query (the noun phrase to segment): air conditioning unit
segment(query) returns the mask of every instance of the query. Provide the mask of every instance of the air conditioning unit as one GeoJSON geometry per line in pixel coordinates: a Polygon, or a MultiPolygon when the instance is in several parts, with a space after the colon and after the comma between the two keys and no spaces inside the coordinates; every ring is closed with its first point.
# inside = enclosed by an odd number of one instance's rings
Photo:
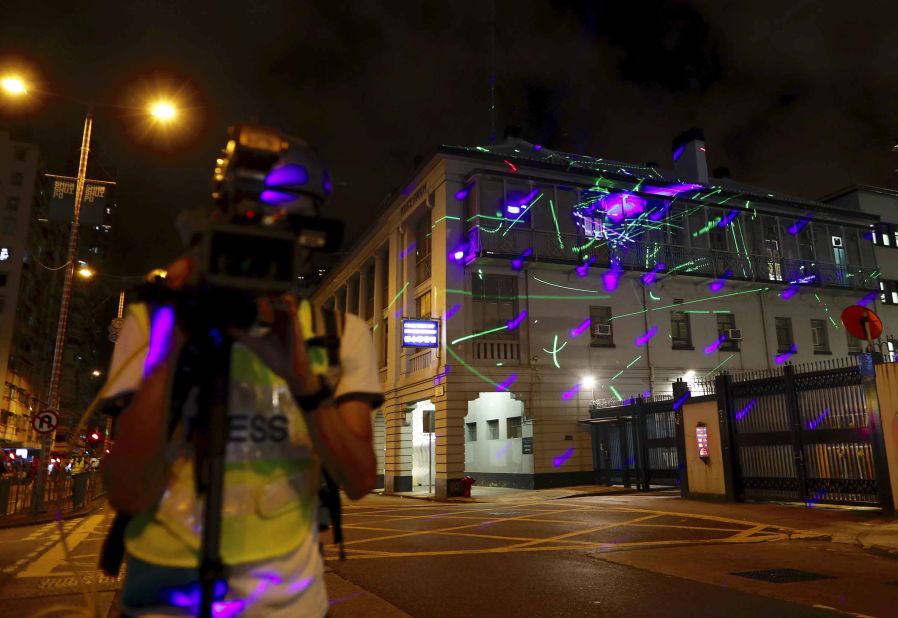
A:
{"type": "Polygon", "coordinates": [[[742,334],[741,329],[726,329],[726,336],[727,340],[734,341],[741,341],[743,338],[742,334]]]}
{"type": "Polygon", "coordinates": [[[832,236],[831,238],[833,247],[843,247],[843,241],[841,237],[836,236],[832,236]]]}
{"type": "Polygon", "coordinates": [[[595,324],[592,328],[592,332],[593,336],[611,336],[611,325],[607,324],[595,324]]]}

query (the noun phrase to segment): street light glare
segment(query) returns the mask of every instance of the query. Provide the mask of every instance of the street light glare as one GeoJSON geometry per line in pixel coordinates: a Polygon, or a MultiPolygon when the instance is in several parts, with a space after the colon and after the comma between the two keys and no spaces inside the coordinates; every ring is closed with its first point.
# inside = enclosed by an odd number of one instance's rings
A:
{"type": "Polygon", "coordinates": [[[87,265],[81,265],[77,271],[77,274],[81,277],[85,279],[89,279],[93,277],[96,273],[87,265]]]}
{"type": "Polygon", "coordinates": [[[596,383],[595,377],[587,376],[581,379],[581,384],[583,388],[590,389],[594,387],[596,383]]]}
{"type": "Polygon", "coordinates": [[[6,93],[15,96],[27,94],[27,88],[23,79],[16,76],[4,76],[0,81],[0,85],[6,93]]]}
{"type": "Polygon", "coordinates": [[[175,107],[171,102],[165,101],[156,101],[150,105],[150,113],[155,119],[165,123],[174,120],[177,115],[177,111],[175,107]]]}

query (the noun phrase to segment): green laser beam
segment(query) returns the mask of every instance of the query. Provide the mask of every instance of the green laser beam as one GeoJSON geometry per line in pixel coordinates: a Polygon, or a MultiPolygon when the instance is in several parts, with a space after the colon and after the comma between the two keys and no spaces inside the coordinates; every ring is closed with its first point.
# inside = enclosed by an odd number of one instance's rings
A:
{"type": "Polygon", "coordinates": [[[636,315],[641,315],[649,311],[656,311],[684,305],[716,300],[723,298],[745,294],[755,293],[769,290],[771,288],[765,287],[720,295],[702,298],[683,302],[639,311],[610,317],[608,321],[636,315]]]}
{"type": "Polygon", "coordinates": [[[640,355],[637,357],[626,366],[625,369],[627,369],[637,362],[642,358],[642,355],[640,355]]]}
{"type": "Polygon", "coordinates": [[[559,245],[559,248],[563,249],[564,247],[562,240],[559,226],[553,201],[550,198],[549,203],[551,212],[556,232],[559,245]]]}
{"type": "Polygon", "coordinates": [[[507,325],[503,325],[503,326],[476,333],[459,338],[454,340],[449,343],[452,345],[454,345],[463,341],[479,337],[496,332],[509,329],[507,325]]]}
{"type": "Polygon", "coordinates": [[[560,365],[557,360],[557,353],[561,351],[566,346],[568,342],[564,341],[560,348],[557,344],[558,340],[558,336],[555,334],[553,344],[553,350],[546,350],[544,347],[543,350],[547,353],[552,354],[554,365],[555,363],[556,368],[560,368],[560,365]]]}
{"type": "Polygon", "coordinates": [[[388,304],[387,308],[388,310],[405,291],[409,284],[408,280],[403,287],[394,297],[390,303],[388,304]]]}
{"type": "Polygon", "coordinates": [[[474,368],[469,365],[452,349],[447,347],[447,350],[455,359],[458,362],[463,366],[469,371],[478,377],[494,386],[494,387],[498,386],[497,382],[492,380],[474,368]]]}
{"type": "Polygon", "coordinates": [[[622,401],[624,399],[622,397],[613,385],[609,385],[609,389],[613,392],[618,401],[622,401]]]}
{"type": "Polygon", "coordinates": [[[730,356],[720,363],[715,367],[707,372],[705,375],[706,376],[712,373],[718,369],[730,360],[735,356],[735,354],[731,354],[730,356]]]}

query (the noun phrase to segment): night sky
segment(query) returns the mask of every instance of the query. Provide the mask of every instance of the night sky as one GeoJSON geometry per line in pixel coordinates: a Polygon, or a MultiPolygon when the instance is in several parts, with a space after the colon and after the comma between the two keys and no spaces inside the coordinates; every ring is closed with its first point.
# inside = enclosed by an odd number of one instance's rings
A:
{"type": "MultiPolygon", "coordinates": [[[[26,62],[45,90],[116,107],[96,107],[92,176],[117,175],[119,215],[114,232],[115,274],[136,274],[164,262],[181,250],[172,224],[178,210],[209,205],[209,178],[228,123],[253,119],[308,139],[326,158],[335,181],[334,215],[348,220],[349,236],[366,228],[386,195],[408,180],[418,155],[428,156],[438,144],[486,144],[490,141],[489,80],[495,64],[498,138],[507,123],[522,126],[525,139],[558,149],[640,163],[651,160],[670,167],[670,139],[691,125],[705,128],[710,167],[729,166],[735,179],[815,199],[854,182],[894,187],[898,156],[890,152],[898,131],[898,4],[886,1],[692,1],[576,2],[572,0],[495,1],[495,62],[491,62],[491,2],[363,2],[319,1],[171,3],[144,0],[124,2],[7,2],[0,23],[0,68],[26,62]],[[190,110],[182,130],[166,137],[149,131],[132,109],[146,92],[174,89],[190,110]]],[[[0,127],[31,130],[32,140],[41,145],[49,171],[65,172],[77,159],[83,107],[45,95],[31,110],[0,106],[0,127]]]]}

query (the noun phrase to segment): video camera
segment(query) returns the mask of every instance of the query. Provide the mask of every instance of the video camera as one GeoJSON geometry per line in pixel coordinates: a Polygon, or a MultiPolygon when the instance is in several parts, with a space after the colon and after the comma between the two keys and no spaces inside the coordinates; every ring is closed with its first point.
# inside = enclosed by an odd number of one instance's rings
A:
{"type": "MultiPolygon", "coordinates": [[[[247,327],[255,320],[255,302],[260,296],[281,294],[295,289],[302,266],[312,252],[335,252],[342,242],[343,222],[318,216],[333,189],[330,177],[318,154],[304,141],[271,129],[248,124],[239,124],[229,128],[229,139],[214,168],[212,197],[219,209],[214,216],[191,233],[198,286],[176,294],[182,320],[198,313],[213,314],[220,325],[247,327]]],[[[154,293],[143,296],[151,301],[154,293]]],[[[157,287],[156,293],[167,294],[157,287]]]]}

